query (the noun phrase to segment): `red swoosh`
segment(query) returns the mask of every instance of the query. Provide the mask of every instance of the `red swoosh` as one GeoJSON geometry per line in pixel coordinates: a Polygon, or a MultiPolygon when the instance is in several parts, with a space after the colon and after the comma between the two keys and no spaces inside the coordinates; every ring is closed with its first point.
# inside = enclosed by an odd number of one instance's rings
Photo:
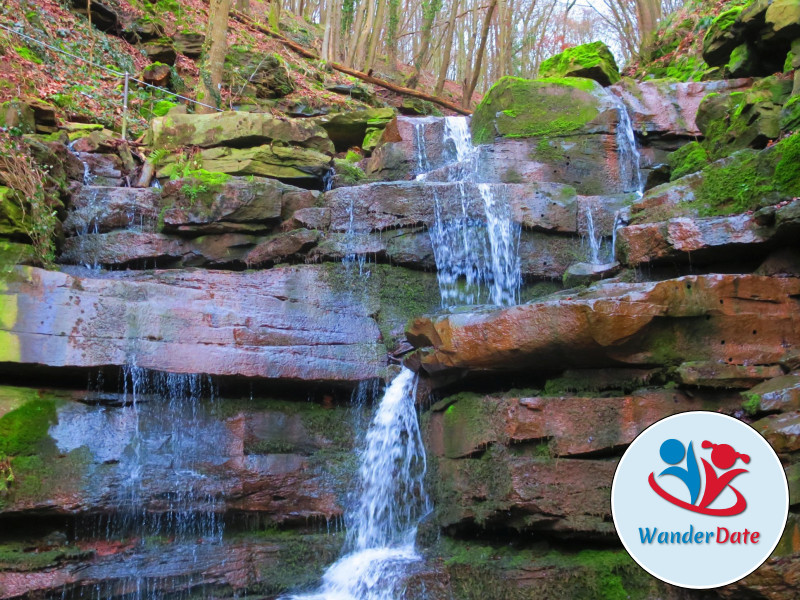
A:
{"type": "Polygon", "coordinates": [[[669,502],[675,505],[690,511],[702,514],[714,516],[729,516],[738,515],[746,509],[747,503],[743,495],[733,486],[729,486],[732,491],[736,494],[737,500],[733,506],[723,509],[714,509],[692,505],[671,495],[660,487],[655,480],[654,473],[651,473],[648,479],[651,488],[660,496],[669,502]]]}

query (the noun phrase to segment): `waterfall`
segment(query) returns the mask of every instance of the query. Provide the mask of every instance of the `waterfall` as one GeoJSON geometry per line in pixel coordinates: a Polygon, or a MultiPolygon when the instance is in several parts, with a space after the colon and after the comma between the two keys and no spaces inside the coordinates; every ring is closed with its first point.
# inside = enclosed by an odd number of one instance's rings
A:
{"type": "Polygon", "coordinates": [[[387,388],[368,429],[358,471],[357,501],[346,516],[348,530],[344,556],[328,568],[318,589],[308,594],[288,597],[297,600],[396,600],[402,586],[407,565],[422,560],[415,547],[417,524],[432,509],[424,487],[426,460],[415,407],[416,377],[412,371],[404,369],[387,388]]]}
{"type": "MultiPolygon", "coordinates": [[[[435,258],[442,306],[446,308],[488,302],[500,306],[515,305],[518,300],[521,278],[518,251],[520,231],[519,225],[513,222],[509,201],[500,185],[477,183],[479,149],[472,145],[467,117],[444,117],[442,139],[445,157],[449,162],[449,180],[455,183],[456,197],[441,198],[434,189],[434,223],[429,232],[435,258]],[[482,209],[483,219],[476,214],[478,205],[482,209]]],[[[421,173],[415,179],[424,181],[426,173],[421,173]]]]}

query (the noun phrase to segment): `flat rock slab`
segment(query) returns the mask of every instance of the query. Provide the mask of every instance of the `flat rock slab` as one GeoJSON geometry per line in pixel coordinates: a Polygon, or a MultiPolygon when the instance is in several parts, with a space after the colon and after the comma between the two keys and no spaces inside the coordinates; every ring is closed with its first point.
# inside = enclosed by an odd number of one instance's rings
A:
{"type": "Polygon", "coordinates": [[[300,381],[351,382],[383,376],[385,351],[368,299],[344,292],[328,279],[329,270],[317,265],[249,273],[194,271],[109,274],[103,277],[79,276],[33,268],[18,268],[0,293],[0,361],[66,367],[137,364],[142,367],[171,372],[273,378],[300,381]]]}
{"type": "Polygon", "coordinates": [[[688,360],[747,365],[757,355],[761,365],[773,365],[785,360],[800,341],[800,309],[795,298],[800,292],[800,279],[737,275],[705,275],[654,282],[628,284],[616,282],[598,284],[575,296],[562,293],[543,300],[512,307],[434,317],[421,317],[410,322],[407,332],[408,341],[423,350],[412,364],[431,374],[447,371],[503,371],[579,367],[677,365],[688,360]]]}
{"type": "Polygon", "coordinates": [[[755,248],[763,245],[779,236],[786,237],[800,232],[800,201],[794,201],[776,209],[763,209],[772,211],[768,214],[738,214],[729,216],[704,218],[680,217],[660,222],[631,225],[620,229],[618,233],[620,257],[625,263],[633,266],[645,263],[654,263],[678,259],[701,263],[732,259],[736,254],[743,255],[752,254],[755,248]]]}
{"type": "Polygon", "coordinates": [[[604,537],[614,535],[614,529],[610,519],[609,491],[617,460],[561,459],[541,459],[524,456],[515,456],[507,451],[494,449],[482,458],[456,459],[441,458],[436,461],[437,472],[441,481],[435,501],[442,525],[468,525],[474,522],[487,525],[495,523],[521,531],[543,531],[604,537]]]}

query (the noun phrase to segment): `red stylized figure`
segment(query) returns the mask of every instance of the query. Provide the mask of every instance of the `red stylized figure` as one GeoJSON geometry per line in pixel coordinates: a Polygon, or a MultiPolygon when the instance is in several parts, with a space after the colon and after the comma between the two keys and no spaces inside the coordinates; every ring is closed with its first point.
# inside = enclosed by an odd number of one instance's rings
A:
{"type": "MultiPolygon", "coordinates": [[[[744,469],[735,469],[726,472],[719,476],[714,469],[705,459],[701,459],[704,467],[706,479],[705,490],[699,506],[704,508],[710,505],[730,483],[737,476],[748,471],[744,469]]],[[[750,461],[749,455],[736,452],[733,447],[727,444],[714,444],[707,440],[702,442],[701,447],[705,449],[712,448],[711,461],[718,468],[723,470],[731,468],[739,458],[747,465],[750,461]]],[[[737,514],[745,509],[746,503],[745,499],[737,489],[731,486],[729,488],[736,494],[737,502],[731,509],[731,514],[737,514]]]]}
{"type": "MultiPolygon", "coordinates": [[[[747,502],[743,495],[729,483],[740,474],[749,472],[745,469],[733,469],[718,476],[716,470],[705,459],[701,458],[705,473],[705,488],[703,496],[697,506],[674,497],[659,486],[656,482],[654,472],[649,475],[648,481],[652,489],[660,496],[669,502],[684,509],[702,514],[717,516],[733,516],[741,513],[747,508],[747,502]],[[734,505],[726,508],[710,508],[709,505],[714,502],[727,486],[737,496],[734,505]]],[[[734,448],[727,444],[715,444],[705,439],[700,446],[705,449],[712,448],[711,457],[712,464],[722,470],[730,469],[740,458],[747,465],[750,461],[749,455],[736,452],[734,448]]]]}

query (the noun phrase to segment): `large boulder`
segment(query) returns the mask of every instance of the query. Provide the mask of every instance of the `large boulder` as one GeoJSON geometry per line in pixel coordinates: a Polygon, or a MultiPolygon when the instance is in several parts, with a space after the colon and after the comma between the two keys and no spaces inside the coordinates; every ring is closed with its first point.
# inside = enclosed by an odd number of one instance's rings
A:
{"type": "Polygon", "coordinates": [[[472,119],[472,139],[475,144],[491,143],[497,137],[541,137],[546,138],[576,135],[614,132],[618,118],[617,107],[612,98],[596,81],[575,77],[529,80],[513,77],[503,77],[490,89],[475,110],[472,119]]]}
{"type": "Polygon", "coordinates": [[[161,220],[165,230],[199,233],[220,233],[242,231],[252,232],[270,230],[298,209],[313,207],[320,195],[319,192],[302,189],[267,178],[215,177],[215,182],[204,181],[203,174],[199,174],[200,179],[191,177],[168,182],[164,185],[161,195],[161,220]]]}
{"type": "Polygon", "coordinates": [[[592,79],[604,87],[615,83],[620,80],[620,75],[614,56],[602,40],[570,48],[544,61],[539,68],[539,76],[544,78],[553,77],[578,77],[592,79]]]}
{"type": "Polygon", "coordinates": [[[663,222],[627,226],[620,229],[618,233],[619,260],[629,265],[680,260],[698,265],[732,260],[737,256],[744,260],[768,253],[768,243],[774,240],[787,239],[800,233],[800,201],[795,201],[777,209],[758,213],[706,218],[677,217],[663,222]]]}
{"type": "MultiPolygon", "coordinates": [[[[297,146],[267,145],[244,148],[236,148],[219,146],[202,150],[193,157],[205,171],[230,175],[266,177],[305,186],[321,188],[325,179],[330,173],[331,156],[313,149],[297,146]]],[[[163,160],[157,172],[159,178],[171,177],[181,173],[178,166],[184,155],[172,154],[163,160]]]]}

